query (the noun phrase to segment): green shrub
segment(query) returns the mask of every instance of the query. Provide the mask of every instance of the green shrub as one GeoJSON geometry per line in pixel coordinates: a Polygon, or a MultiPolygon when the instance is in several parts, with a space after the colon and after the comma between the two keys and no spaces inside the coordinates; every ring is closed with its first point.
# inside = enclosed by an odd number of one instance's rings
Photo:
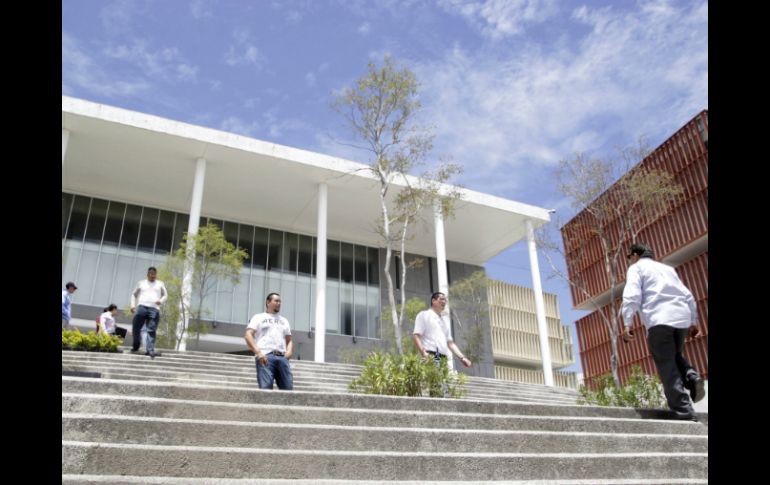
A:
{"type": "Polygon", "coordinates": [[[121,341],[120,337],[103,334],[98,334],[94,331],[89,331],[88,334],[82,334],[79,330],[62,330],[62,350],[69,350],[105,352],[117,352],[121,341]]]}
{"type": "Polygon", "coordinates": [[[361,375],[350,383],[349,387],[352,391],[370,394],[375,394],[418,397],[427,395],[431,397],[443,397],[443,387],[446,386],[448,397],[460,398],[468,393],[464,388],[467,378],[464,374],[451,372],[444,361],[440,369],[436,367],[432,359],[424,360],[417,354],[408,354],[401,356],[396,354],[379,352],[373,352],[364,360],[361,375]]]}
{"type": "Polygon", "coordinates": [[[581,397],[578,401],[578,404],[640,408],[665,408],[667,405],[658,376],[650,376],[644,373],[638,365],[632,368],[631,374],[622,388],[618,389],[610,373],[592,379],[597,390],[592,390],[585,386],[580,386],[579,390],[581,397]]]}

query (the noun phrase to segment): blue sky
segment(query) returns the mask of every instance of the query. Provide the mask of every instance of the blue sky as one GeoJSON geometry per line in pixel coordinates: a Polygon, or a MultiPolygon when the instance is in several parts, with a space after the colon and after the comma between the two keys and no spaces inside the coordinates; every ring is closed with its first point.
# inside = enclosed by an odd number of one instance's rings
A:
{"type": "MultiPolygon", "coordinates": [[[[610,156],[618,146],[631,144],[643,134],[654,148],[708,105],[708,3],[704,1],[409,0],[119,0],[115,1],[67,0],[62,2],[62,94],[367,163],[366,155],[342,144],[351,138],[342,121],[329,107],[333,96],[363,74],[369,61],[380,62],[386,53],[414,71],[422,85],[421,96],[424,108],[420,121],[435,127],[434,159],[448,158],[464,167],[464,174],[456,181],[467,188],[542,207],[553,208],[564,222],[573,214],[554,186],[553,168],[579,150],[595,156],[610,156]]],[[[526,244],[521,241],[487,263],[489,277],[532,287],[526,244]]],[[[558,294],[563,322],[570,325],[585,313],[572,311],[568,288],[560,280],[546,278],[548,263],[540,257],[544,291],[558,294]]]]}

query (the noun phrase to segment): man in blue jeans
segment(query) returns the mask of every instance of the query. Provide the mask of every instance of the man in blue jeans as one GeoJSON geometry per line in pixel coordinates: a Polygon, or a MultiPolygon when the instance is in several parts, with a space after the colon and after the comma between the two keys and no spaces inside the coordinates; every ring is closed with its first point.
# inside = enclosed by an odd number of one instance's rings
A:
{"type": "Polygon", "coordinates": [[[147,273],[147,279],[140,281],[132,292],[131,297],[130,309],[132,313],[136,313],[132,322],[133,344],[131,353],[137,353],[141,345],[141,330],[146,324],[146,350],[145,354],[153,358],[162,354],[155,351],[155,338],[160,316],[160,305],[168,299],[168,293],[163,282],[157,279],[157,271],[155,267],[149,267],[147,273]]]}
{"type": "Polygon", "coordinates": [[[289,360],[293,352],[293,345],[290,327],[288,320],[280,315],[281,301],[280,295],[276,293],[270,293],[266,299],[267,312],[254,315],[249,322],[244,338],[250,350],[254,352],[256,359],[257,381],[260,389],[272,389],[274,380],[281,390],[293,390],[293,378],[289,364],[289,360]]]}

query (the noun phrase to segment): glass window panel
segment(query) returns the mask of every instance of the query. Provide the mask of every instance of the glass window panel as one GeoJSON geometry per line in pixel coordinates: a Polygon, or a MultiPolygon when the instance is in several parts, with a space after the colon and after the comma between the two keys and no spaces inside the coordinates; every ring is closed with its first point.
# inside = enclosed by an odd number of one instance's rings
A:
{"type": "Polygon", "coordinates": [[[264,286],[265,275],[263,270],[252,270],[250,295],[249,300],[249,319],[254,315],[265,311],[265,298],[267,294],[265,291],[264,286]]]}
{"type": "Polygon", "coordinates": [[[96,274],[98,255],[99,257],[98,245],[92,244],[86,244],[82,253],[77,275],[75,281],[78,286],[79,302],[88,304],[91,303],[91,298],[93,294],[93,284],[96,274]]]}
{"type": "Polygon", "coordinates": [[[367,248],[368,252],[368,281],[370,285],[379,285],[379,253],[378,249],[374,248],[367,248]]]}
{"type": "Polygon", "coordinates": [[[292,330],[298,330],[308,331],[311,326],[311,291],[312,287],[310,278],[305,276],[301,276],[297,277],[296,290],[295,320],[292,324],[292,330]]]}
{"type": "Polygon", "coordinates": [[[281,294],[282,289],[281,286],[281,277],[279,273],[273,272],[268,272],[267,285],[264,294],[262,297],[263,304],[265,302],[267,294],[275,292],[276,293],[281,294]]]}
{"type": "Polygon", "coordinates": [[[233,307],[232,320],[234,323],[247,324],[251,315],[248,314],[248,300],[249,282],[251,274],[249,268],[242,268],[240,272],[240,282],[234,287],[233,294],[233,307]]]}
{"type": "Polygon", "coordinates": [[[74,196],[71,194],[66,193],[62,193],[62,238],[66,237],[65,236],[67,226],[74,196]]]}
{"type": "Polygon", "coordinates": [[[117,305],[122,308],[128,307],[131,300],[131,292],[135,287],[136,283],[143,278],[139,278],[135,280],[132,271],[132,267],[134,259],[133,255],[133,251],[124,251],[120,250],[118,255],[117,262],[117,270],[115,275],[114,284],[110,300],[117,305]]]}
{"type": "Polygon", "coordinates": [[[299,244],[298,239],[300,235],[286,232],[285,234],[285,238],[284,261],[282,267],[292,273],[296,273],[297,269],[298,248],[299,244]]]}
{"type": "Polygon", "coordinates": [[[341,333],[345,335],[353,335],[353,285],[351,284],[342,283],[340,286],[340,305],[341,333]]]}
{"type": "Polygon", "coordinates": [[[124,213],[126,209],[126,204],[117,202],[110,202],[108,211],[103,240],[103,245],[117,246],[120,242],[121,230],[123,223],[124,213]]]}
{"type": "Polygon", "coordinates": [[[300,235],[299,244],[298,267],[298,273],[308,275],[312,274],[312,264],[313,248],[312,250],[313,239],[309,236],[300,235]]]}
{"type": "Polygon", "coordinates": [[[355,246],[355,257],[354,276],[355,282],[367,284],[367,248],[362,246],[355,246]]]}
{"type": "Polygon", "coordinates": [[[239,229],[239,234],[238,247],[246,251],[247,255],[244,261],[244,267],[251,267],[251,261],[253,252],[254,228],[253,226],[240,224],[239,229]]]}
{"type": "Polygon", "coordinates": [[[238,224],[233,222],[225,222],[224,225],[223,233],[227,241],[234,245],[237,245],[238,239],[238,224]]]}
{"type": "Polygon", "coordinates": [[[267,270],[270,271],[274,270],[277,271],[283,269],[282,263],[283,245],[283,231],[271,230],[269,232],[268,263],[267,270]]]}
{"type": "Polygon", "coordinates": [[[367,337],[368,335],[367,294],[365,286],[355,285],[354,290],[354,323],[355,335],[358,336],[367,337]]]}
{"type": "Polygon", "coordinates": [[[370,338],[380,338],[380,317],[381,313],[380,306],[380,288],[368,287],[367,292],[368,319],[369,327],[369,332],[368,334],[370,338]]]}
{"type": "Polygon", "coordinates": [[[128,205],[126,211],[121,239],[121,246],[127,248],[136,248],[137,241],[139,233],[139,227],[141,219],[141,207],[133,205],[128,205]]]}
{"type": "Polygon", "coordinates": [[[281,298],[282,302],[281,311],[282,315],[289,320],[292,329],[295,329],[295,308],[297,304],[296,297],[296,276],[289,274],[284,274],[281,289],[281,298]]]}
{"type": "Polygon", "coordinates": [[[106,307],[111,303],[118,303],[110,301],[111,289],[117,254],[115,247],[103,247],[100,258],[96,276],[96,280],[94,284],[94,291],[92,300],[95,305],[106,307]]]}
{"type": "Polygon", "coordinates": [[[217,294],[215,311],[213,312],[214,320],[221,322],[230,322],[232,318],[233,299],[234,285],[228,280],[220,280],[216,292],[217,294]]]}
{"type": "Polygon", "coordinates": [[[160,211],[160,215],[159,219],[156,239],[155,250],[156,254],[166,254],[170,252],[172,248],[173,236],[174,229],[175,213],[167,211],[160,211]]]}
{"type": "MultiPolygon", "coordinates": [[[[62,289],[66,283],[66,282],[75,280],[75,274],[79,260],[81,251],[81,247],[72,247],[72,243],[67,242],[65,245],[62,256],[62,289]]],[[[77,281],[75,281],[76,285],[77,281]]]]}
{"type": "Polygon", "coordinates": [[[349,283],[353,282],[354,258],[354,248],[353,244],[343,243],[341,245],[341,281],[349,283]]]}
{"type": "Polygon", "coordinates": [[[207,222],[201,222],[201,227],[206,226],[204,225],[210,224],[214,225],[220,229],[221,230],[223,230],[223,226],[224,222],[222,220],[218,219],[211,218],[207,218],[207,222]]]}
{"type": "Polygon", "coordinates": [[[327,280],[332,279],[339,279],[340,251],[340,243],[336,241],[327,240],[327,280]]]}
{"type": "Polygon", "coordinates": [[[144,208],[141,221],[139,237],[138,249],[142,251],[151,252],[154,250],[155,244],[155,239],[157,230],[158,220],[160,212],[158,209],[144,208]]]}
{"type": "Polygon", "coordinates": [[[177,213],[175,225],[174,229],[174,233],[172,245],[172,253],[179,249],[182,242],[184,234],[188,231],[189,216],[186,214],[177,213]]]}
{"type": "Polygon", "coordinates": [[[268,242],[268,236],[269,238],[268,230],[264,228],[256,227],[254,237],[254,245],[252,263],[254,268],[265,269],[267,264],[268,242]]]}
{"type": "Polygon", "coordinates": [[[101,243],[107,212],[108,203],[106,200],[98,199],[93,199],[88,220],[85,240],[99,244],[101,243]]]}
{"type": "Polygon", "coordinates": [[[340,322],[339,303],[339,283],[335,281],[327,281],[326,296],[326,329],[327,333],[339,333],[340,322]]]}
{"type": "Polygon", "coordinates": [[[67,239],[82,240],[85,234],[86,223],[91,199],[86,197],[79,196],[75,196],[73,205],[69,220],[69,224],[67,230],[67,239]]]}

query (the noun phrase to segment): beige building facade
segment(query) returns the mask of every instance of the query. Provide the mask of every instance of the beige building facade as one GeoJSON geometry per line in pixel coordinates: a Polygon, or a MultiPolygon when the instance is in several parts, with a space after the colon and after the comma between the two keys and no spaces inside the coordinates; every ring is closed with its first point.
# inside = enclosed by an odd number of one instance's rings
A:
{"type": "MultiPolygon", "coordinates": [[[[543,384],[544,380],[533,289],[490,279],[487,290],[493,349],[495,378],[521,382],[543,384]]],[[[543,293],[550,349],[553,369],[554,384],[559,387],[577,389],[577,380],[574,372],[559,372],[558,369],[566,367],[575,363],[572,338],[569,328],[561,323],[560,314],[556,294],[543,293]]]]}

